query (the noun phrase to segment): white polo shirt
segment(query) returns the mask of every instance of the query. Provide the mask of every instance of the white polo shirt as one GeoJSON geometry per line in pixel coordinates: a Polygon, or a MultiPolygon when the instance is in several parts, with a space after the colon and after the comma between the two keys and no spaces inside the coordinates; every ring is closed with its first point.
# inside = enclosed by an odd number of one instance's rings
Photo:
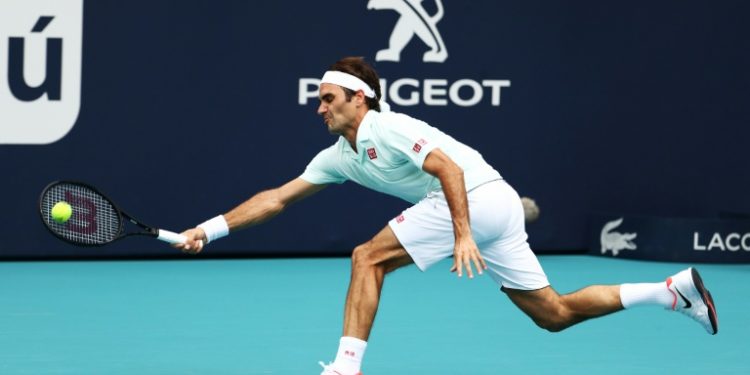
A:
{"type": "Polygon", "coordinates": [[[398,197],[412,203],[418,202],[430,192],[442,190],[439,180],[421,169],[426,156],[437,147],[450,157],[463,171],[467,191],[486,182],[502,178],[500,174],[486,162],[478,152],[424,122],[400,113],[388,112],[381,113],[370,109],[363,119],[357,132],[356,153],[342,135],[335,144],[319,152],[308,165],[301,178],[313,184],[322,184],[341,183],[350,180],[370,189],[398,197]]]}

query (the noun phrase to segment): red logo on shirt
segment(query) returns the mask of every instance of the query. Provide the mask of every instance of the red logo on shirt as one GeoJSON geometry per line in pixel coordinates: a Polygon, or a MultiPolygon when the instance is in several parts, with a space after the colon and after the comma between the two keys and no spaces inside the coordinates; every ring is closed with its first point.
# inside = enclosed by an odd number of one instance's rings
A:
{"type": "Polygon", "coordinates": [[[412,149],[417,153],[419,153],[420,152],[422,147],[419,143],[415,143],[412,149]]]}
{"type": "Polygon", "coordinates": [[[372,148],[368,148],[367,150],[368,158],[372,160],[377,158],[377,155],[375,150],[374,147],[372,148]]]}
{"type": "Polygon", "coordinates": [[[396,218],[396,222],[399,223],[403,222],[405,219],[404,215],[402,214],[397,217],[396,218]]]}
{"type": "Polygon", "coordinates": [[[420,139],[416,142],[421,145],[426,145],[428,142],[427,141],[423,139],[420,139]]]}

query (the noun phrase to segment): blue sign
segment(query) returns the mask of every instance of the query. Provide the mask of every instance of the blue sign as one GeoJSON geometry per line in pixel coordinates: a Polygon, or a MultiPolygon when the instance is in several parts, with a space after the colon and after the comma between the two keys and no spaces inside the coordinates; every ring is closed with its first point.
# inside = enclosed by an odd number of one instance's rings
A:
{"type": "MultiPolygon", "coordinates": [[[[527,227],[532,248],[546,253],[588,249],[587,214],[593,210],[641,215],[711,217],[726,209],[750,213],[747,141],[750,137],[750,84],[748,47],[750,2],[682,0],[620,2],[582,1],[440,0],[384,0],[276,1],[168,2],[164,1],[4,0],[0,2],[0,167],[3,219],[0,229],[0,257],[128,256],[181,256],[164,244],[144,239],[123,241],[101,249],[77,249],[56,240],[41,226],[36,207],[39,192],[52,180],[82,180],[102,189],[127,211],[148,224],[179,232],[227,211],[259,191],[276,187],[300,175],[317,152],[336,142],[317,113],[317,81],[332,63],[346,56],[364,56],[380,73],[383,94],[394,110],[422,120],[478,150],[522,196],[532,197],[541,207],[540,219],[527,227]]],[[[331,187],[295,205],[271,221],[209,244],[208,255],[344,255],[368,240],[409,204],[347,183],[331,187]]],[[[708,248],[710,236],[698,238],[708,248]]],[[[730,236],[729,246],[743,242],[730,236]]]]}

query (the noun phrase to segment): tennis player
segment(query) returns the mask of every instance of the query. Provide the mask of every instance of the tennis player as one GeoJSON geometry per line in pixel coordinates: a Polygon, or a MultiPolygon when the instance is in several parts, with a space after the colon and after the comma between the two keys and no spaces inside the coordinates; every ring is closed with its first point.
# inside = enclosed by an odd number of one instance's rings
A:
{"type": "Polygon", "coordinates": [[[204,245],[237,230],[269,220],[291,204],[329,186],[350,180],[376,191],[402,198],[414,205],[394,217],[378,234],[353,250],[351,279],[346,300],[343,333],[335,360],[329,364],[323,364],[323,375],[361,375],[360,368],[378,306],[383,279],[390,271],[414,263],[421,271],[452,255],[453,263],[451,270],[459,277],[488,273],[510,299],[540,327],[553,332],[560,331],[582,321],[640,305],[655,305],[682,312],[697,321],[711,334],[717,334],[718,324],[715,307],[696,270],[691,267],[668,278],[665,282],[590,286],[569,294],[560,295],[551,286],[540,264],[528,245],[522,203],[517,193],[478,152],[426,123],[403,114],[391,112],[381,98],[378,73],[361,58],[348,57],[336,62],[322,77],[319,92],[320,105],[318,109],[330,133],[340,136],[336,142],[313,158],[302,175],[277,188],[261,192],[225,214],[211,219],[183,233],[190,239],[187,244],[175,246],[189,253],[199,253],[204,245]]]}

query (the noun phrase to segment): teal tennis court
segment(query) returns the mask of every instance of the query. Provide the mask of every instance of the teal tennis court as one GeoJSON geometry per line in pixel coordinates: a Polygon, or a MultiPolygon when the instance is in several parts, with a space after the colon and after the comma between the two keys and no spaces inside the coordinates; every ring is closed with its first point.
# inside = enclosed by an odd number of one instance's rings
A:
{"type": "MultiPolygon", "coordinates": [[[[0,372],[4,374],[319,374],[318,361],[332,361],[341,332],[343,303],[348,282],[349,259],[310,259],[159,261],[1,262],[0,372]]],[[[363,367],[364,374],[571,374],[594,373],[619,374],[750,374],[746,350],[750,330],[744,317],[750,306],[750,289],[745,283],[750,273],[750,265],[697,265],[716,300],[720,321],[720,334],[711,337],[692,319],[656,308],[638,308],[589,322],[555,334],[541,330],[512,305],[486,276],[475,280],[457,279],[449,272],[449,260],[423,273],[412,266],[395,272],[386,279],[382,301],[363,367]]],[[[687,266],[682,264],[627,261],[583,256],[541,256],[541,261],[557,291],[566,292],[591,283],[614,283],[659,280],[687,266]]]]}

